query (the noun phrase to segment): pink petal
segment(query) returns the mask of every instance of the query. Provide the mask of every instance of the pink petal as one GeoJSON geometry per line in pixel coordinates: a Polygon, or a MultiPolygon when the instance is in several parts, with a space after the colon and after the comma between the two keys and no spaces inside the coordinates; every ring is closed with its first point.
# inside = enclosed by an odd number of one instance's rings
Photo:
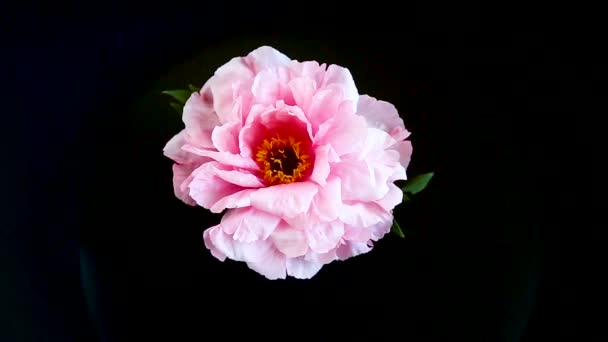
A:
{"type": "Polygon", "coordinates": [[[393,183],[389,183],[388,186],[389,190],[385,196],[375,202],[386,211],[389,212],[391,211],[398,205],[403,202],[403,191],[393,183]]]}
{"type": "Polygon", "coordinates": [[[388,133],[397,141],[401,141],[405,139],[410,136],[411,133],[406,129],[402,127],[393,127],[393,129],[388,133]]]}
{"type": "Polygon", "coordinates": [[[258,104],[268,105],[273,104],[276,100],[280,98],[280,91],[281,86],[278,78],[274,71],[269,69],[265,69],[267,70],[263,70],[255,76],[252,87],[252,92],[258,104]]]}
{"type": "Polygon", "coordinates": [[[323,145],[317,147],[314,152],[315,158],[314,166],[313,171],[310,177],[311,180],[322,186],[326,185],[326,180],[328,176],[330,171],[329,158],[329,149],[332,147],[328,145],[323,145]]]}
{"type": "Polygon", "coordinates": [[[318,186],[310,182],[297,182],[289,184],[281,184],[258,189],[251,194],[251,205],[256,208],[283,217],[293,217],[299,214],[307,212],[309,208],[313,198],[318,193],[318,186]]]}
{"type": "Polygon", "coordinates": [[[316,275],[323,266],[323,264],[311,261],[305,260],[304,257],[299,257],[297,258],[288,258],[286,263],[287,273],[289,275],[299,279],[309,279],[316,275]]]}
{"type": "Polygon", "coordinates": [[[249,268],[257,272],[262,275],[268,279],[272,280],[279,279],[286,279],[286,256],[275,249],[271,249],[265,256],[263,260],[258,262],[248,262],[247,264],[249,268]]]}
{"type": "Polygon", "coordinates": [[[348,241],[339,247],[336,252],[337,256],[340,260],[345,260],[358,255],[362,254],[367,253],[373,248],[366,243],[362,242],[352,242],[348,241]]]}
{"type": "Polygon", "coordinates": [[[288,77],[287,72],[284,67],[279,67],[281,68],[269,69],[264,70],[255,76],[251,89],[257,103],[265,105],[273,104],[278,100],[284,100],[282,101],[293,103],[293,98],[290,90],[288,86],[288,77]]]}
{"type": "Polygon", "coordinates": [[[220,199],[208,209],[214,213],[218,213],[222,212],[225,208],[238,208],[247,207],[251,205],[250,196],[255,190],[249,189],[245,189],[234,193],[224,197],[220,199]]]}
{"type": "Polygon", "coordinates": [[[236,240],[224,232],[221,225],[218,225],[205,230],[203,234],[205,245],[215,257],[222,261],[223,261],[227,258],[237,261],[254,262],[259,262],[264,261],[273,248],[272,243],[267,240],[258,240],[248,243],[236,240]]]}
{"type": "Polygon", "coordinates": [[[264,132],[261,128],[258,121],[256,119],[264,112],[275,110],[274,106],[265,106],[257,104],[253,105],[244,125],[239,134],[239,148],[243,157],[253,158],[257,147],[255,144],[262,141],[264,132]]]}
{"type": "Polygon", "coordinates": [[[291,59],[279,51],[269,46],[261,46],[248,54],[245,58],[246,62],[250,65],[255,73],[258,73],[265,69],[280,66],[285,66],[289,64],[291,59]]]}
{"type": "Polygon", "coordinates": [[[323,82],[322,87],[326,87],[330,85],[337,85],[344,90],[344,99],[351,101],[350,106],[351,104],[353,111],[357,106],[359,95],[357,89],[350,71],[346,68],[335,65],[329,65],[325,73],[323,82]]]}
{"type": "Polygon", "coordinates": [[[222,165],[218,165],[215,174],[222,179],[227,182],[246,188],[259,188],[264,186],[258,178],[258,177],[252,174],[245,171],[233,170],[227,169],[230,168],[222,165]]]}
{"type": "Polygon", "coordinates": [[[327,222],[337,219],[342,208],[341,185],[341,178],[331,177],[324,187],[321,187],[319,191],[312,201],[312,211],[314,214],[320,221],[327,222]]]}
{"type": "Polygon", "coordinates": [[[375,241],[379,240],[385,235],[390,232],[393,220],[391,217],[391,219],[377,223],[371,227],[371,239],[375,241]]]}
{"type": "Polygon", "coordinates": [[[287,224],[282,220],[280,224],[271,235],[271,239],[278,250],[288,257],[297,257],[306,254],[308,247],[307,239],[304,231],[295,229],[287,224]]]}
{"type": "Polygon", "coordinates": [[[182,146],[191,142],[187,134],[185,129],[184,129],[170,139],[163,149],[163,154],[167,157],[178,163],[182,164],[195,163],[201,164],[205,162],[212,160],[206,157],[201,157],[191,153],[183,150],[182,146]]]}
{"type": "Polygon", "coordinates": [[[201,206],[208,209],[212,207],[221,199],[227,196],[242,190],[242,187],[226,182],[216,175],[217,166],[218,162],[210,162],[203,165],[194,171],[192,180],[189,185],[189,195],[201,206]]]}
{"type": "Polygon", "coordinates": [[[259,166],[250,158],[246,158],[240,155],[227,152],[223,152],[208,150],[201,149],[191,145],[187,144],[182,147],[183,150],[190,152],[199,156],[208,157],[213,159],[222,164],[229,165],[235,167],[255,170],[259,170],[259,166]]]}
{"type": "Polygon", "coordinates": [[[280,218],[262,211],[257,210],[251,207],[241,208],[228,210],[224,216],[222,217],[221,224],[224,230],[228,234],[234,234],[233,239],[243,242],[251,242],[257,240],[266,240],[275,229],[280,222],[280,218]]]}
{"type": "Polygon", "coordinates": [[[392,219],[392,215],[381,208],[381,207],[374,203],[364,203],[360,202],[349,204],[345,203],[340,213],[339,218],[344,223],[352,226],[365,227],[369,227],[375,224],[392,219]]]}
{"type": "Polygon", "coordinates": [[[196,202],[190,197],[187,187],[192,179],[191,174],[194,168],[194,165],[186,165],[174,164],[172,168],[173,168],[173,183],[174,193],[177,198],[181,200],[188,205],[195,206],[196,202]],[[186,189],[183,187],[186,186],[186,189]]]}
{"type": "MultiPolygon", "coordinates": [[[[308,229],[314,225],[320,222],[319,217],[315,214],[309,210],[309,212],[299,214],[295,216],[291,217],[283,217],[283,220],[289,225],[294,228],[299,230],[303,230],[308,229]]],[[[312,209],[312,202],[311,204],[311,211],[312,209]]]]}
{"type": "Polygon", "coordinates": [[[323,81],[326,71],[326,64],[319,65],[319,63],[315,61],[305,61],[301,62],[293,60],[289,63],[288,67],[290,74],[291,79],[300,78],[300,77],[310,79],[317,85],[321,85],[323,81]]]}
{"type": "Polygon", "coordinates": [[[212,133],[212,141],[215,148],[220,151],[224,152],[228,152],[232,154],[239,154],[238,137],[239,131],[241,127],[239,122],[231,122],[220,126],[215,127],[212,133]]]}
{"type": "Polygon", "coordinates": [[[325,253],[319,253],[315,252],[310,249],[308,251],[305,256],[304,255],[305,260],[311,261],[322,264],[327,264],[337,259],[337,257],[336,252],[337,248],[335,248],[325,253]]]}
{"type": "Polygon", "coordinates": [[[344,225],[344,239],[348,241],[359,242],[366,242],[371,239],[372,235],[372,230],[369,228],[359,227],[348,225],[344,225]]]}
{"type": "Polygon", "coordinates": [[[411,141],[399,141],[391,148],[399,152],[400,158],[399,156],[399,161],[402,166],[406,169],[407,169],[411,159],[413,149],[412,146],[411,141]]]}
{"type": "Polygon", "coordinates": [[[286,105],[283,101],[277,101],[276,106],[277,110],[262,113],[259,117],[259,122],[268,130],[279,130],[289,126],[295,127],[295,130],[301,132],[305,131],[308,133],[308,137],[312,140],[312,129],[311,124],[300,108],[293,106],[286,105]]]}
{"type": "Polygon", "coordinates": [[[239,112],[235,110],[235,100],[233,97],[232,85],[236,82],[242,81],[243,76],[238,74],[226,74],[224,75],[215,75],[208,81],[209,87],[203,89],[208,89],[213,99],[213,108],[217,115],[221,124],[224,124],[230,122],[241,122],[242,118],[239,116],[239,112]]]}
{"type": "MultiPolygon", "coordinates": [[[[366,120],[369,126],[380,129],[390,134],[394,128],[399,128],[406,132],[403,120],[401,119],[395,106],[390,103],[383,101],[379,101],[375,98],[367,95],[360,95],[357,107],[357,114],[363,116],[366,120]]],[[[406,136],[401,139],[403,139],[408,136],[405,133],[398,137],[406,136]]]]}
{"type": "Polygon", "coordinates": [[[293,96],[296,105],[301,108],[303,112],[307,113],[314,94],[316,90],[316,85],[315,81],[309,78],[303,77],[298,77],[291,80],[288,84],[293,96]]]}
{"type": "Polygon", "coordinates": [[[254,73],[244,59],[240,57],[235,57],[228,62],[217,69],[213,76],[205,84],[201,92],[211,105],[213,109],[217,114],[220,123],[235,122],[240,119],[239,112],[234,110],[235,99],[233,85],[246,84],[254,77],[254,73]]]}
{"type": "Polygon", "coordinates": [[[375,128],[368,128],[366,138],[361,150],[357,151],[356,155],[357,159],[361,160],[368,159],[378,159],[379,152],[382,152],[390,146],[397,142],[387,133],[379,129],[375,128]]]}
{"type": "Polygon", "coordinates": [[[334,86],[332,87],[325,88],[315,93],[310,103],[309,109],[306,114],[312,124],[313,132],[316,132],[320,125],[335,115],[344,98],[344,89],[334,86]]]}
{"type": "Polygon", "coordinates": [[[254,71],[252,70],[245,57],[234,57],[229,61],[221,66],[215,71],[214,75],[218,75],[222,76],[229,75],[241,75],[241,78],[244,79],[254,76],[254,71]]]}
{"type": "Polygon", "coordinates": [[[341,179],[342,195],[342,200],[347,201],[364,201],[366,202],[378,200],[384,196],[389,190],[387,183],[389,178],[393,173],[393,169],[382,164],[370,162],[354,160],[345,160],[332,166],[332,174],[341,179]]]}
{"type": "Polygon", "coordinates": [[[315,143],[318,145],[330,144],[337,154],[339,156],[343,155],[352,151],[358,150],[366,137],[367,131],[367,125],[363,117],[353,114],[351,110],[349,102],[343,102],[340,106],[335,116],[319,126],[319,129],[315,137],[315,143]]]}
{"type": "Polygon", "coordinates": [[[210,250],[211,254],[219,260],[223,262],[226,258],[225,254],[215,247],[215,244],[213,243],[211,238],[212,232],[214,237],[220,232],[221,234],[222,230],[219,224],[206,229],[203,233],[203,238],[206,248],[210,250]]]}
{"type": "Polygon", "coordinates": [[[195,145],[204,148],[213,148],[213,143],[211,137],[212,132],[214,127],[220,124],[219,118],[214,111],[212,100],[197,93],[193,93],[184,105],[182,119],[185,125],[185,129],[188,135],[194,144],[195,145]]]}
{"type": "Polygon", "coordinates": [[[318,253],[326,253],[335,248],[340,241],[344,233],[344,226],[342,222],[336,220],[330,222],[320,223],[305,231],[309,247],[314,251],[318,253]]]}
{"type": "Polygon", "coordinates": [[[254,100],[251,90],[253,83],[253,78],[246,78],[232,83],[232,85],[234,104],[232,110],[235,117],[242,117],[242,123],[244,123],[249,112],[253,104],[254,100]]]}
{"type": "Polygon", "coordinates": [[[405,169],[400,163],[399,166],[394,168],[393,170],[393,174],[389,177],[388,181],[392,183],[393,182],[397,180],[406,180],[408,179],[405,169]]]}

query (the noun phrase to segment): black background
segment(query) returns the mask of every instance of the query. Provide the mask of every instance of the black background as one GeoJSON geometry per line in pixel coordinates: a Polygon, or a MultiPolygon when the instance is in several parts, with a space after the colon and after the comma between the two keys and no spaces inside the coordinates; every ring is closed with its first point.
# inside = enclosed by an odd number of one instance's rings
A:
{"type": "MultiPolygon", "coordinates": [[[[252,336],[275,340],[299,337],[325,340],[330,332],[342,338],[367,337],[416,340],[535,341],[545,337],[553,287],[547,268],[546,235],[539,224],[539,192],[549,181],[537,174],[544,157],[545,118],[556,113],[555,99],[568,71],[554,72],[566,47],[557,43],[553,26],[526,9],[380,7],[324,8],[319,4],[291,9],[270,4],[215,4],[184,5],[163,4],[164,15],[105,15],[93,10],[36,6],[15,11],[1,21],[6,36],[1,73],[6,88],[2,132],[4,160],[2,173],[3,217],[0,255],[8,274],[2,276],[2,331],[8,341],[124,341],[159,337],[166,340],[203,340],[217,333],[229,339],[252,336]],[[172,195],[171,162],[162,156],[162,147],[182,126],[160,91],[193,83],[202,84],[216,68],[234,56],[243,55],[261,45],[271,45],[295,59],[339,64],[350,68],[361,94],[367,93],[395,104],[412,134],[414,153],[409,173],[437,172],[429,188],[395,213],[407,235],[405,240],[389,234],[367,255],[326,266],[312,281],[267,281],[240,263],[216,261],[203,247],[201,231],[219,221],[219,217],[181,203],[172,195]]],[[[107,4],[100,12],[123,7],[107,4]]]]}

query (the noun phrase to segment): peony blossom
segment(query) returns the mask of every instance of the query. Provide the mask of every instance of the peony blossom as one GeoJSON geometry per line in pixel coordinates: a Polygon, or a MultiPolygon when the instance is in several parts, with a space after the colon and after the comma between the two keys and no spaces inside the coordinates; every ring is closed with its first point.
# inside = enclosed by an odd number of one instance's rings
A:
{"type": "Polygon", "coordinates": [[[204,230],[203,237],[205,245],[213,256],[222,261],[226,258],[247,263],[248,267],[269,279],[292,277],[311,278],[325,265],[335,260],[344,260],[370,251],[374,243],[390,231],[393,219],[393,208],[403,200],[403,192],[393,182],[406,179],[406,171],[412,152],[409,133],[393,104],[365,95],[360,95],[349,70],[341,66],[321,64],[315,61],[292,60],[272,47],[262,46],[243,57],[236,57],[220,67],[198,92],[193,92],[184,105],[182,118],[185,128],[171,139],[164,148],[164,155],[173,160],[173,182],[175,195],[185,203],[203,207],[214,213],[224,213],[219,224],[204,230]]]}

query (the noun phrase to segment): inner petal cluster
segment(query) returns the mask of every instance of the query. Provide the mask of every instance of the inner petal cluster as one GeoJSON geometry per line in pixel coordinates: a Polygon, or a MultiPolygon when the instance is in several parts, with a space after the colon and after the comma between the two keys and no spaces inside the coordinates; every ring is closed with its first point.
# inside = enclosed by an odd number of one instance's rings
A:
{"type": "Polygon", "coordinates": [[[301,141],[296,140],[293,136],[282,137],[279,133],[275,133],[275,136],[269,137],[264,139],[257,149],[256,156],[256,160],[260,166],[264,180],[270,185],[292,183],[303,179],[307,171],[311,165],[311,160],[310,155],[303,146],[301,141]]]}

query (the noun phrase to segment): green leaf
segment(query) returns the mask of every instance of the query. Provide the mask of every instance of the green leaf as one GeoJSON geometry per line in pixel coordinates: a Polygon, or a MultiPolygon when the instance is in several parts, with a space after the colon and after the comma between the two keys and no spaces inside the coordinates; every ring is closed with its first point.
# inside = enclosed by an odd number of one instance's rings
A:
{"type": "Polygon", "coordinates": [[[190,96],[191,94],[192,93],[188,90],[167,90],[162,92],[162,93],[170,96],[177,100],[179,103],[184,104],[190,96]]]}
{"type": "Polygon", "coordinates": [[[410,196],[405,192],[403,194],[403,202],[406,202],[411,200],[410,196]]]}
{"type": "Polygon", "coordinates": [[[199,92],[200,90],[199,88],[191,84],[189,84],[188,87],[189,90],[193,92],[199,92]]]}
{"type": "Polygon", "coordinates": [[[425,189],[431,179],[435,173],[431,172],[419,175],[407,180],[402,190],[411,194],[415,194],[425,189]]]}
{"type": "Polygon", "coordinates": [[[402,230],[397,221],[394,218],[393,223],[393,224],[390,231],[398,235],[399,237],[404,238],[405,238],[405,235],[402,230]]]}
{"type": "Polygon", "coordinates": [[[173,108],[180,114],[182,113],[183,105],[179,104],[175,102],[171,102],[170,105],[173,108]]]}

